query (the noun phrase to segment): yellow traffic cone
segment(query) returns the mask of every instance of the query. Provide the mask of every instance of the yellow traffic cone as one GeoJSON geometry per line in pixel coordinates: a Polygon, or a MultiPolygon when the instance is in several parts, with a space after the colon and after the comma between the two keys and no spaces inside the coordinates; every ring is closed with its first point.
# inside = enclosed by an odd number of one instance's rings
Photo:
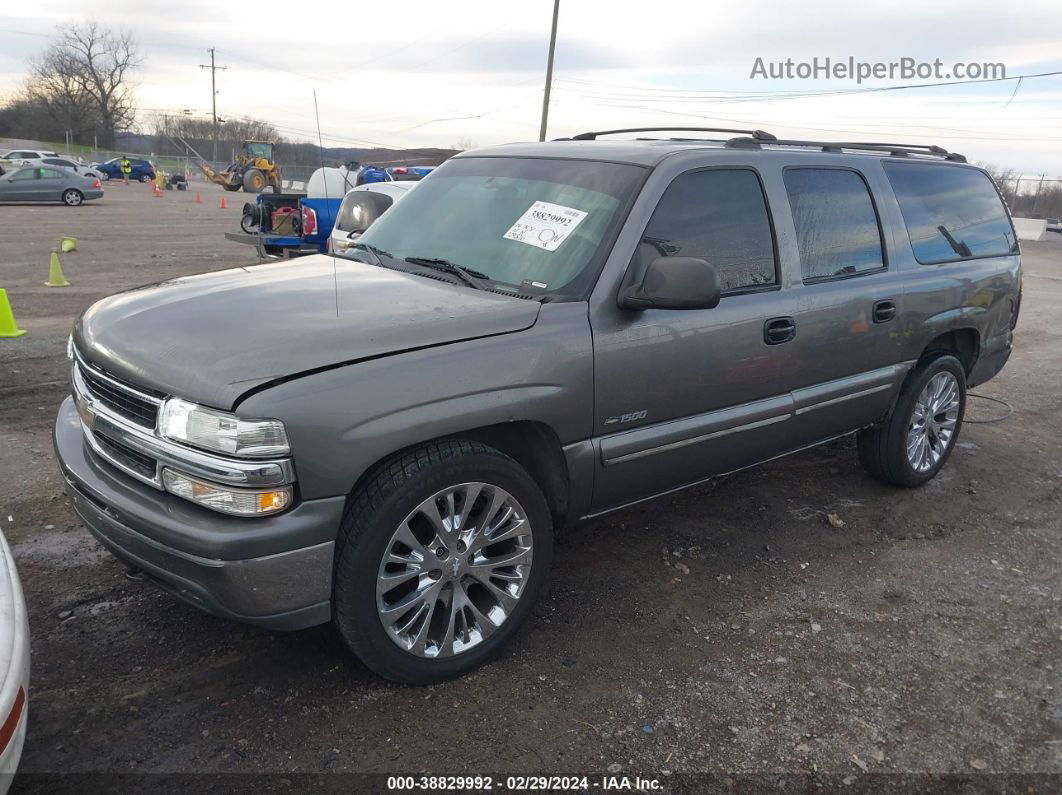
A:
{"type": "Polygon", "coordinates": [[[48,280],[44,285],[50,287],[63,287],[71,285],[64,276],[57,252],[52,250],[51,254],[48,280]]]}
{"type": "Polygon", "coordinates": [[[69,253],[77,250],[77,242],[75,238],[69,237],[62,237],[60,241],[61,253],[69,253]]]}
{"type": "Polygon", "coordinates": [[[18,328],[5,289],[0,288],[0,338],[10,338],[19,337],[27,332],[18,328]]]}

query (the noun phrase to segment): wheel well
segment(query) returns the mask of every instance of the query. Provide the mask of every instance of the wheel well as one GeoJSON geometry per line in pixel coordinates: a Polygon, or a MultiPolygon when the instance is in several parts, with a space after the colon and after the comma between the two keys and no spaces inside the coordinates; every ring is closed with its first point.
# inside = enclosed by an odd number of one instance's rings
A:
{"type": "Polygon", "coordinates": [[[972,328],[963,328],[954,330],[940,335],[933,339],[927,346],[920,358],[920,362],[935,353],[946,352],[956,356],[962,364],[966,375],[970,375],[978,357],[980,348],[980,337],[978,331],[972,328]]]}
{"type": "Polygon", "coordinates": [[[542,489],[552,514],[555,528],[559,530],[565,523],[568,511],[569,493],[569,480],[567,466],[559,439],[554,431],[543,423],[531,421],[518,421],[487,426],[444,437],[474,440],[493,447],[520,463],[542,489]]]}
{"type": "MultiPolygon", "coordinates": [[[[555,529],[560,530],[566,523],[569,501],[569,475],[561,444],[555,432],[546,424],[533,421],[515,421],[476,428],[461,432],[425,440],[393,453],[384,460],[399,456],[421,445],[448,439],[457,439],[475,441],[491,446],[512,458],[525,468],[542,490],[551,511],[555,529]]],[[[367,468],[352,489],[352,493],[383,462],[379,461],[367,468]]]]}

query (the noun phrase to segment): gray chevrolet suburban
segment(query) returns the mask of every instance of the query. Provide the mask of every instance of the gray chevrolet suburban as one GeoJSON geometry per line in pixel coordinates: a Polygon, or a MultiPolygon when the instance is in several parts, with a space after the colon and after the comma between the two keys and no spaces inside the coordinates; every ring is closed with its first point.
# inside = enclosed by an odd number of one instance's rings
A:
{"type": "Polygon", "coordinates": [[[180,278],[101,299],[80,317],[71,336],[72,392],[56,418],[55,445],[72,503],[90,531],[115,556],[166,590],[214,614],[271,628],[296,629],[332,621],[359,659],[382,676],[409,683],[431,683],[469,672],[496,654],[526,618],[545,583],[558,528],[855,432],[860,463],[874,476],[901,487],[920,486],[944,467],[962,425],[967,388],[992,378],[1008,360],[1022,293],[1019,249],[1007,208],[987,173],[937,146],[781,140],[763,131],[679,129],[700,138],[620,140],[613,134],[650,132],[640,128],[466,152],[447,162],[361,236],[345,257],[321,256],[180,278]]]}

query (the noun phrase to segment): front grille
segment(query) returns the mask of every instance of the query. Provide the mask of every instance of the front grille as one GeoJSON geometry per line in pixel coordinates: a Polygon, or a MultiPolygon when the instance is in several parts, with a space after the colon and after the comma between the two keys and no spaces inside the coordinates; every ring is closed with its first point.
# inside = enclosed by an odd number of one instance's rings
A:
{"type": "Polygon", "coordinates": [[[155,479],[157,471],[157,461],[153,458],[96,432],[94,438],[99,447],[117,464],[148,479],[155,479]]]}
{"type": "Polygon", "coordinates": [[[91,395],[117,414],[143,427],[155,429],[158,411],[158,404],[144,399],[131,390],[124,389],[112,382],[99,377],[88,367],[79,365],[79,370],[85,384],[91,395]]]}

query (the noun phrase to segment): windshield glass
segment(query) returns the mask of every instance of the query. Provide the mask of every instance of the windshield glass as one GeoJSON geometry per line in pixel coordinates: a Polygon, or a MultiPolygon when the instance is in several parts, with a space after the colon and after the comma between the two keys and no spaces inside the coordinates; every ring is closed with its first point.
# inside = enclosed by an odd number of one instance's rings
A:
{"type": "Polygon", "coordinates": [[[432,173],[408,196],[381,217],[359,240],[396,258],[431,258],[444,260],[483,274],[491,280],[519,286],[530,291],[579,296],[595,277],[603,258],[602,245],[622,220],[620,209],[626,205],[645,171],[638,166],[590,161],[519,158],[468,157],[451,160],[432,173]]]}
{"type": "Polygon", "coordinates": [[[272,155],[272,145],[267,143],[248,143],[246,146],[247,153],[252,156],[270,159],[272,155]]]}

